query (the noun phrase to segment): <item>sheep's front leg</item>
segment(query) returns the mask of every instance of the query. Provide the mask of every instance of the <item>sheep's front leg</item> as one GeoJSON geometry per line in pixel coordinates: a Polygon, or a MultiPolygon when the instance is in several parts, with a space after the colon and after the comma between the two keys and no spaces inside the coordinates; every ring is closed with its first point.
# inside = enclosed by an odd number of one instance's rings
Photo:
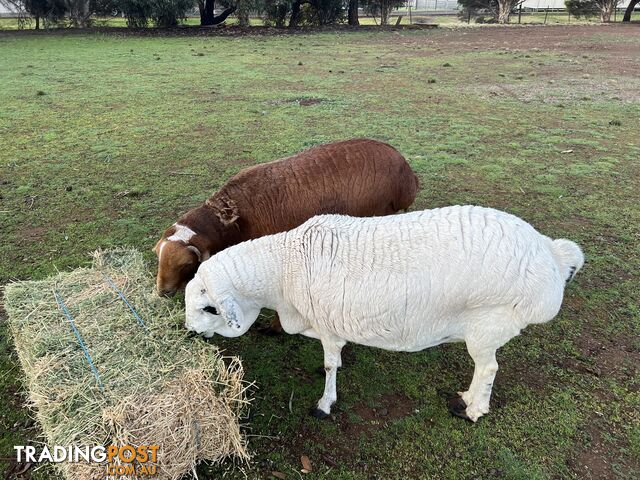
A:
{"type": "Polygon", "coordinates": [[[317,418],[325,418],[329,416],[331,407],[337,399],[336,380],[338,367],[341,365],[341,349],[347,343],[343,340],[335,338],[329,339],[325,338],[321,338],[324,354],[325,382],[325,386],[324,393],[317,405],[310,413],[317,418]]]}
{"type": "Polygon", "coordinates": [[[489,406],[493,383],[498,370],[498,366],[495,355],[496,353],[496,348],[478,348],[471,345],[467,345],[468,350],[475,364],[474,373],[472,381],[468,391],[460,393],[460,397],[451,400],[449,405],[452,413],[457,416],[476,422],[479,417],[489,412],[489,406]]]}

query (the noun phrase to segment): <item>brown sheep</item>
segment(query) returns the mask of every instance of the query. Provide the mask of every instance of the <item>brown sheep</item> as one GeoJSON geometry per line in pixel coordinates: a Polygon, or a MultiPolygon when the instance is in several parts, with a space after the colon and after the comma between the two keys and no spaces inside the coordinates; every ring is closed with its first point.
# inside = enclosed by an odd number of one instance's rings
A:
{"type": "Polygon", "coordinates": [[[190,210],[166,230],[154,249],[158,257],[157,291],[161,295],[170,296],[184,287],[194,276],[199,264],[223,249],[243,241],[292,229],[318,214],[335,213],[361,217],[391,214],[408,208],[415,199],[419,184],[416,176],[400,153],[388,144],[368,139],[355,139],[317,146],[290,157],[246,168],[233,177],[200,207],[190,210]]]}

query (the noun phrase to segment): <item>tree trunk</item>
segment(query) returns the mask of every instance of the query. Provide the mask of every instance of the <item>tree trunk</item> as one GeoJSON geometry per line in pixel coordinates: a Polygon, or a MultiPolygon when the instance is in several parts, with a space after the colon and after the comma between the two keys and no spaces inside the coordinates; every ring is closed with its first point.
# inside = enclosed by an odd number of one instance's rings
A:
{"type": "Polygon", "coordinates": [[[618,3],[614,0],[613,1],[609,1],[600,5],[601,11],[601,21],[602,23],[606,23],[610,22],[613,11],[614,6],[614,2],[618,3]]]}
{"type": "Polygon", "coordinates": [[[359,24],[358,8],[359,4],[359,0],[349,0],[348,7],[348,24],[352,26],[358,26],[359,24]]]}
{"type": "Polygon", "coordinates": [[[199,12],[201,20],[201,26],[204,19],[204,0],[198,0],[197,5],[198,3],[199,12]]]}
{"type": "Polygon", "coordinates": [[[291,9],[291,13],[289,23],[289,28],[297,28],[300,18],[300,12],[301,8],[302,0],[295,0],[292,5],[291,9]]]}
{"type": "Polygon", "coordinates": [[[91,13],[90,2],[87,0],[81,0],[79,1],[69,2],[70,7],[69,10],[69,15],[71,19],[74,26],[80,28],[87,28],[91,26],[91,13]]]}
{"type": "Polygon", "coordinates": [[[237,6],[233,6],[226,9],[219,15],[214,17],[213,21],[213,25],[215,25],[224,22],[227,18],[227,17],[235,12],[237,8],[237,6]]]}
{"type": "Polygon", "coordinates": [[[199,5],[201,20],[201,26],[210,26],[218,24],[224,22],[228,16],[235,12],[237,7],[235,6],[230,7],[223,11],[220,15],[214,16],[215,0],[203,0],[204,5],[202,8],[199,1],[199,5]]]}
{"type": "Polygon", "coordinates": [[[215,0],[203,0],[204,8],[200,10],[201,22],[201,26],[208,26],[213,25],[214,17],[215,0]]]}
{"type": "Polygon", "coordinates": [[[388,21],[391,11],[392,8],[384,2],[381,5],[380,11],[381,17],[381,26],[386,26],[388,25],[388,21]]]}
{"type": "Polygon", "coordinates": [[[242,27],[247,27],[250,25],[249,16],[249,10],[245,0],[238,0],[237,5],[237,10],[236,15],[238,19],[238,25],[242,27]]]}
{"type": "Polygon", "coordinates": [[[504,24],[509,22],[510,12],[511,14],[512,3],[507,0],[498,0],[498,15],[497,19],[498,23],[504,24]]]}
{"type": "Polygon", "coordinates": [[[631,0],[626,10],[623,18],[623,22],[628,22],[631,20],[631,16],[633,11],[635,7],[640,1],[640,0],[631,0]]]}

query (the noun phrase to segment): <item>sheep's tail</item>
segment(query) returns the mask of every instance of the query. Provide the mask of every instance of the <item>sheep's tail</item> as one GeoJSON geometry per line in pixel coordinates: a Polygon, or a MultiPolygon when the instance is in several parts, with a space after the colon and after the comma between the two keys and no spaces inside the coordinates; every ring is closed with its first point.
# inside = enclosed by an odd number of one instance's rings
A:
{"type": "Polygon", "coordinates": [[[565,279],[567,283],[571,281],[577,272],[581,269],[584,264],[585,259],[582,250],[575,242],[565,239],[556,239],[551,242],[551,250],[562,275],[565,279]]]}

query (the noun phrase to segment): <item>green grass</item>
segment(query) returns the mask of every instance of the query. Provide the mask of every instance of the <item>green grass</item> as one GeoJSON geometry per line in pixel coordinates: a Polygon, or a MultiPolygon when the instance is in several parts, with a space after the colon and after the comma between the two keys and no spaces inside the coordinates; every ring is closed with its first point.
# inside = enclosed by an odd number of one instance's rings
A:
{"type": "MultiPolygon", "coordinates": [[[[469,384],[473,367],[463,345],[445,345],[415,354],[386,352],[358,346],[348,346],[338,383],[339,399],[334,420],[321,422],[306,414],[322,393],[323,378],[314,372],[323,362],[319,342],[295,336],[266,337],[251,331],[242,338],[216,341],[243,359],[248,380],[255,381],[255,400],[247,426],[255,461],[244,469],[250,478],[264,478],[274,469],[296,479],[302,454],[310,456],[315,470],[306,478],[632,478],[640,475],[639,308],[640,143],[634,129],[640,114],[640,82],[631,70],[615,74],[618,87],[605,87],[613,76],[608,45],[625,44],[629,64],[640,61],[640,37],[630,30],[610,27],[606,30],[585,29],[562,40],[571,53],[530,42],[504,45],[499,28],[482,31],[490,43],[468,43],[467,32],[431,31],[324,33],[294,36],[145,38],[101,35],[0,36],[0,285],[14,279],[39,278],[88,263],[88,253],[98,247],[133,245],[150,253],[160,233],[184,211],[198,204],[240,168],[295,153],[318,143],[365,135],[396,145],[420,176],[422,187],[415,209],[469,202],[500,208],[521,216],[550,237],[569,237],[584,246],[588,263],[568,289],[561,315],[549,324],[529,328],[501,350],[491,413],[473,426],[447,414],[445,397],[469,384]],[[307,107],[299,104],[304,97],[321,100],[307,107]],[[389,415],[374,414],[387,407],[389,415]]],[[[26,426],[19,367],[3,322],[0,326],[0,426],[0,457],[13,456],[13,446],[35,441],[38,431],[26,426]]],[[[245,478],[232,463],[200,468],[200,478],[245,478]]],[[[51,478],[47,467],[31,474],[34,479],[51,478]]]]}

